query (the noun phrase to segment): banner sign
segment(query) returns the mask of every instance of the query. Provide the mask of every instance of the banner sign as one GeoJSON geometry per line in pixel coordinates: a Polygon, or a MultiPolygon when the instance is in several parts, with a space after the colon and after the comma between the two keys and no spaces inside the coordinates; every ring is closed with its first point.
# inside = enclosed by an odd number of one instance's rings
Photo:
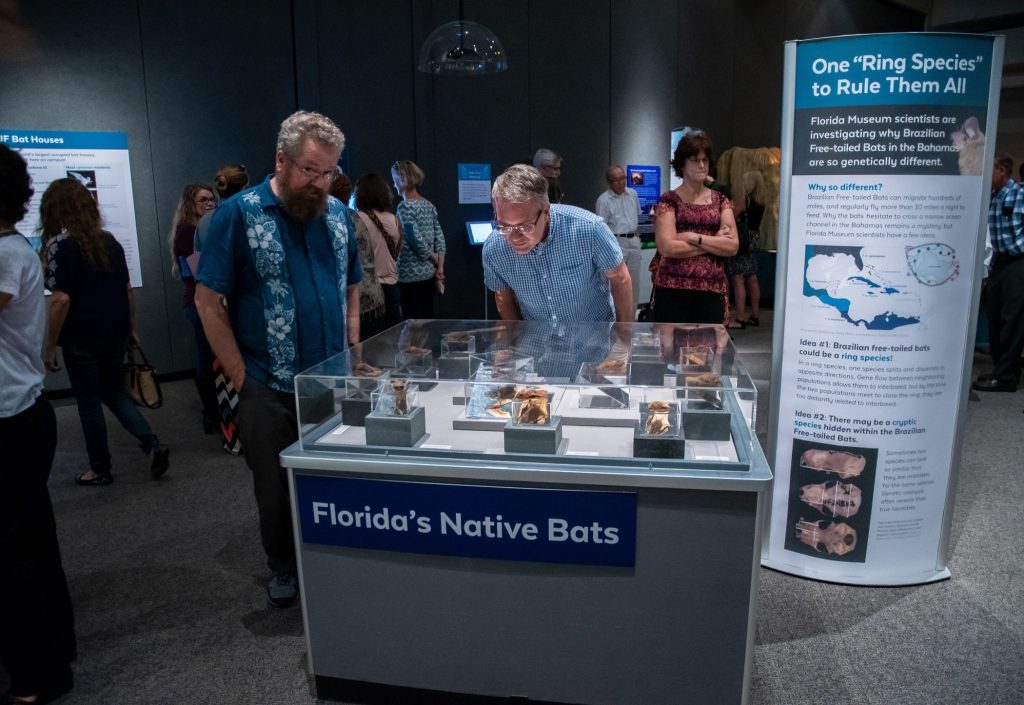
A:
{"type": "Polygon", "coordinates": [[[459,204],[489,204],[491,200],[491,167],[489,163],[458,163],[458,182],[459,204]]]}
{"type": "Polygon", "coordinates": [[[63,178],[75,178],[85,186],[97,201],[105,228],[112,233],[124,249],[132,287],[140,287],[142,283],[127,137],[126,133],[106,132],[67,132],[0,129],[0,142],[18,151],[27,163],[35,191],[25,218],[19,225],[19,230],[26,234],[38,250],[40,245],[37,235],[40,203],[43,193],[52,181],[63,178]]]}
{"type": "Polygon", "coordinates": [[[631,567],[635,561],[637,497],[635,493],[499,487],[377,480],[294,474],[301,538],[304,543],[401,552],[534,562],[631,567]]]}
{"type": "Polygon", "coordinates": [[[653,224],[652,217],[653,209],[661,195],[661,171],[660,166],[652,165],[626,165],[627,185],[637,192],[641,212],[638,225],[638,231],[642,234],[653,233],[653,224]]]}
{"type": "Polygon", "coordinates": [[[959,445],[962,382],[973,336],[969,328],[977,301],[976,266],[984,231],[992,148],[984,142],[994,131],[993,61],[997,44],[989,35],[891,34],[844,37],[787,44],[786,126],[783,137],[783,224],[780,229],[779,272],[786,292],[776,329],[770,434],[773,444],[775,487],[764,565],[812,578],[858,584],[911,584],[948,577],[942,548],[959,445]]]}

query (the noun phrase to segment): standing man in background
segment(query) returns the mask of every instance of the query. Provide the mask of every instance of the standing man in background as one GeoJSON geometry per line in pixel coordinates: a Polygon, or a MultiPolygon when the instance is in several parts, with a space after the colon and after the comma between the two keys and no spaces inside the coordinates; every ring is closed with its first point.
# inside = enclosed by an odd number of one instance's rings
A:
{"type": "Polygon", "coordinates": [[[215,210],[199,264],[196,302],[210,345],[239,394],[239,430],[247,464],[252,471],[263,546],[273,575],[267,586],[268,599],[273,606],[286,607],[296,600],[298,588],[287,476],[279,462],[278,453],[298,439],[293,377],[300,372],[359,342],[361,270],[353,223],[346,207],[328,194],[345,140],[333,121],[317,113],[298,111],[283,121],[278,137],[274,174],[257,187],[238,193],[215,210]]]}
{"type": "Polygon", "coordinates": [[[972,386],[977,391],[1016,392],[1019,383],[1021,368],[1021,355],[1024,348],[1024,187],[1012,179],[1013,159],[1007,152],[997,152],[994,159],[988,224],[993,250],[991,270],[986,289],[990,347],[994,365],[992,375],[980,377],[972,386]]]}
{"type": "Polygon", "coordinates": [[[638,300],[641,259],[641,243],[637,232],[640,212],[640,206],[638,196],[635,190],[626,186],[627,181],[624,169],[619,164],[607,168],[605,175],[609,188],[598,197],[595,211],[605,222],[611,230],[622,251],[624,259],[632,281],[632,291],[634,306],[638,300]]]}
{"type": "Polygon", "coordinates": [[[532,165],[544,175],[548,183],[548,199],[550,204],[561,204],[565,195],[560,183],[562,164],[562,157],[552,150],[545,148],[540,148],[535,152],[532,165]]]}

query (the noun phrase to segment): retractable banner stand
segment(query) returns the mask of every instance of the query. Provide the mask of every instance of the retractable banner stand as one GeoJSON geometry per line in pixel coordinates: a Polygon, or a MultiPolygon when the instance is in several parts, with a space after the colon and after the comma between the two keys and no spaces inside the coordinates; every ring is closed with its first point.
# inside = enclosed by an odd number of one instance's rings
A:
{"type": "Polygon", "coordinates": [[[948,578],[945,560],[973,344],[993,150],[999,79],[1002,61],[1002,37],[922,33],[852,36],[786,43],[779,263],[769,438],[776,482],[762,564],[775,569],[820,580],[862,585],[906,585],[948,578]]]}

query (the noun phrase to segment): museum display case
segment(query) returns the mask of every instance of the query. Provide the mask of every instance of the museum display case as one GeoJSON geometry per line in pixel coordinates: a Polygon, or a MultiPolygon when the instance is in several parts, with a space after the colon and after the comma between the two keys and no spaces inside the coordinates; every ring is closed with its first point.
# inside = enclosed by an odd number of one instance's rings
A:
{"type": "Polygon", "coordinates": [[[439,452],[464,458],[501,454],[559,455],[571,463],[607,463],[609,458],[626,467],[670,470],[708,466],[724,471],[749,471],[757,392],[723,327],[673,324],[574,324],[564,330],[545,322],[424,321],[398,326],[297,376],[296,385],[301,448],[306,451],[387,452],[423,456],[439,452]],[[393,399],[411,400],[398,411],[393,399]]]}
{"type": "Polygon", "coordinates": [[[308,658],[317,698],[355,703],[566,703],[594,705],[707,702],[746,703],[750,682],[762,516],[772,476],[755,436],[756,388],[722,325],[451,321],[407,321],[295,377],[300,440],[280,454],[288,471],[308,658]]]}

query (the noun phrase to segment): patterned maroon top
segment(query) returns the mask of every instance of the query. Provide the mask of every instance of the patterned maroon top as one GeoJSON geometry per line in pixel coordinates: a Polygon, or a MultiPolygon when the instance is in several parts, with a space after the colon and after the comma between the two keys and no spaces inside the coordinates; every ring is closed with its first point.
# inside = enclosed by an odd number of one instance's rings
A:
{"type": "MultiPolygon", "coordinates": [[[[704,254],[682,259],[663,257],[659,254],[653,258],[649,270],[654,273],[653,281],[656,286],[678,289],[714,292],[727,295],[727,283],[724,267],[724,259],[710,254],[704,254]]],[[[718,191],[711,191],[712,199],[710,204],[685,204],[675,191],[668,191],[659,198],[655,211],[655,218],[672,209],[676,214],[676,232],[692,231],[705,237],[715,237],[720,229],[721,211],[731,208],[731,201],[718,191]]]]}

